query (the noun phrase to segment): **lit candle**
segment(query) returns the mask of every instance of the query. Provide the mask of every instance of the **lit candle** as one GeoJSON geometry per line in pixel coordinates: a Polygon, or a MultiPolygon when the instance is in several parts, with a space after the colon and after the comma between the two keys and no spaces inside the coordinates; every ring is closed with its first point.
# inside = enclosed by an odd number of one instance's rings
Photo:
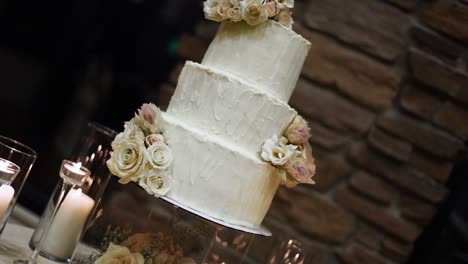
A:
{"type": "Polygon", "coordinates": [[[80,186],[83,184],[83,180],[86,176],[90,174],[89,170],[86,168],[82,166],[81,162],[76,163],[66,160],[63,161],[61,171],[60,172],[61,177],[65,179],[68,182],[74,185],[80,186]]]}
{"type": "Polygon", "coordinates": [[[14,163],[8,160],[1,158],[0,159],[0,183],[11,183],[14,179],[20,170],[20,168],[14,163]]]}
{"type": "Polygon", "coordinates": [[[58,210],[55,218],[51,225],[43,245],[42,250],[59,259],[70,259],[80,238],[83,227],[95,203],[93,199],[83,193],[81,189],[71,189],[65,198],[62,204],[58,210]]]}
{"type": "Polygon", "coordinates": [[[14,195],[15,191],[10,185],[6,185],[4,184],[0,186],[0,219],[3,219],[4,216],[7,211],[7,210],[14,195]]]}

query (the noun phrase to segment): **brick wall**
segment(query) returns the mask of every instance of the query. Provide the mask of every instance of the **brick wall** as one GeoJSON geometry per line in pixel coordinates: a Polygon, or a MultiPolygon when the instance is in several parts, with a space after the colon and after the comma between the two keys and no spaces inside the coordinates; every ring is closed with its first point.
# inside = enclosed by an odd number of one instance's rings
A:
{"type": "MultiPolygon", "coordinates": [[[[418,0],[362,0],[358,1],[336,0],[296,1],[294,29],[310,41],[312,46],[290,104],[309,120],[313,135],[311,139],[317,165],[316,186],[302,186],[292,189],[280,188],[266,220],[267,224],[303,241],[311,254],[309,263],[403,263],[412,250],[413,244],[448,193],[445,186],[454,162],[466,148],[464,144],[468,138],[468,8],[467,2],[455,0],[422,1],[418,0]]],[[[204,21],[197,28],[196,35],[182,37],[179,49],[180,63],[174,70],[170,79],[161,89],[161,104],[164,109],[173,91],[184,59],[200,61],[216,30],[217,24],[204,21]]]]}

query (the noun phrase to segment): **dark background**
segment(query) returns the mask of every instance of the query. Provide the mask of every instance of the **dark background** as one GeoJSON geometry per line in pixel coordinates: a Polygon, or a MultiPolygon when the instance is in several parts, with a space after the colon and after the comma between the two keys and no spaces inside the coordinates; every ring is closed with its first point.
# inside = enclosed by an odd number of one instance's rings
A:
{"type": "Polygon", "coordinates": [[[38,152],[39,156],[22,193],[19,202],[37,213],[41,212],[58,178],[58,170],[61,160],[67,156],[76,142],[81,128],[90,120],[98,122],[119,131],[122,125],[143,102],[158,102],[158,88],[160,83],[168,78],[168,73],[173,67],[178,39],[181,32],[191,32],[196,22],[202,18],[201,1],[173,0],[160,1],[92,0],[66,1],[0,0],[0,80],[2,121],[0,127],[1,134],[27,144],[38,152]]]}

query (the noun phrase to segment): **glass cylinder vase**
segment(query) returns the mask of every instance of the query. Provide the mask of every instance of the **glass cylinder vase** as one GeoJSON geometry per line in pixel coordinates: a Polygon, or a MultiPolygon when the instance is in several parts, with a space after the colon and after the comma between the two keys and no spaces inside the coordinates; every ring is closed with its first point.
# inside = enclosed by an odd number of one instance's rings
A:
{"type": "MultiPolygon", "coordinates": [[[[45,246],[40,250],[40,255],[51,260],[63,262],[70,262],[72,258],[79,239],[81,235],[88,225],[93,222],[99,210],[101,197],[109,181],[111,174],[107,167],[106,162],[109,159],[111,150],[111,142],[115,138],[116,132],[104,126],[97,123],[89,123],[86,128],[81,134],[80,139],[68,159],[75,162],[79,162],[91,172],[90,176],[84,179],[84,183],[80,187],[73,190],[67,196],[65,200],[70,196],[80,192],[80,196],[83,200],[92,201],[92,205],[88,209],[84,215],[82,206],[75,207],[76,215],[83,216],[79,218],[75,217],[74,212],[68,212],[69,220],[69,225],[60,225],[57,219],[54,219],[51,229],[58,234],[63,233],[63,236],[58,235],[60,242],[49,241],[46,237],[45,246]]],[[[60,195],[61,183],[58,183],[51,197],[30,241],[30,247],[34,249],[44,232],[45,227],[51,216],[53,209],[57,203],[60,195]]]]}
{"type": "Polygon", "coordinates": [[[0,159],[6,160],[15,164],[19,167],[19,171],[11,182],[6,183],[2,182],[2,186],[0,188],[0,195],[5,205],[4,213],[0,217],[0,234],[1,234],[16,203],[18,197],[21,191],[37,158],[37,153],[31,148],[17,141],[0,135],[0,159]],[[8,195],[8,201],[3,199],[8,195]]]}

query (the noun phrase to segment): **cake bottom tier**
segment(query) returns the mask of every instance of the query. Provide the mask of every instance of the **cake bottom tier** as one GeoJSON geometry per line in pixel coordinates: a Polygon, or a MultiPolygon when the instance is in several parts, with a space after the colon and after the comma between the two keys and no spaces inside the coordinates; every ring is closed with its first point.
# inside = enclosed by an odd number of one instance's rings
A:
{"type": "Polygon", "coordinates": [[[188,127],[168,114],[164,114],[163,118],[167,124],[165,132],[168,137],[168,144],[173,152],[172,174],[174,182],[172,187],[166,196],[192,209],[229,224],[238,225],[253,228],[258,227],[261,223],[270,206],[272,200],[280,183],[279,178],[274,167],[267,163],[263,162],[255,155],[247,153],[237,146],[228,144],[216,137],[188,127]]]}

